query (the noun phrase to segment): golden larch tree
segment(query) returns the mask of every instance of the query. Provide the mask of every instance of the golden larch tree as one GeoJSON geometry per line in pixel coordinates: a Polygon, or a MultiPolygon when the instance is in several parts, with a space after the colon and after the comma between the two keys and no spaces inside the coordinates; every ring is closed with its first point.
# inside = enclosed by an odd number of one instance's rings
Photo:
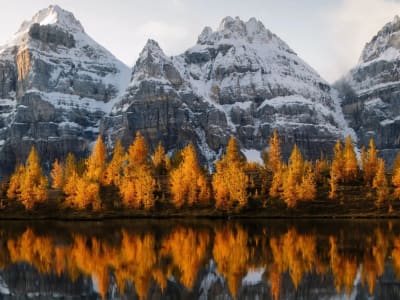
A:
{"type": "Polygon", "coordinates": [[[394,195],[398,200],[400,197],[400,164],[399,166],[395,166],[397,167],[393,170],[392,181],[392,182],[395,188],[394,191],[394,195]]]}
{"type": "Polygon", "coordinates": [[[354,145],[350,135],[345,138],[345,143],[343,155],[344,163],[344,181],[347,182],[351,182],[357,179],[358,175],[358,163],[356,154],[354,150],[354,145]]]}
{"type": "Polygon", "coordinates": [[[21,182],[22,184],[24,173],[25,175],[25,166],[22,164],[18,164],[13,174],[12,174],[7,192],[7,197],[10,199],[16,199],[18,196],[20,192],[21,182]]]}
{"type": "Polygon", "coordinates": [[[375,144],[373,139],[370,139],[369,143],[369,147],[367,151],[364,146],[362,149],[361,156],[362,167],[363,171],[364,179],[367,184],[372,184],[373,179],[377,171],[378,163],[377,152],[375,144]]]}
{"type": "Polygon", "coordinates": [[[65,163],[64,177],[66,180],[71,177],[74,172],[78,172],[77,166],[76,159],[75,155],[69,152],[66,158],[65,163]]]}
{"type": "Polygon", "coordinates": [[[182,150],[182,160],[178,167],[170,172],[170,181],[172,197],[172,200],[175,206],[179,208],[185,205],[189,206],[200,205],[204,205],[208,204],[210,197],[210,190],[205,173],[200,166],[197,157],[196,151],[193,145],[191,143],[182,150]]]}
{"type": "Polygon", "coordinates": [[[125,206],[135,208],[139,208],[143,206],[146,209],[150,209],[154,206],[155,202],[154,196],[155,184],[154,176],[153,176],[150,164],[147,145],[144,137],[138,131],[134,141],[130,146],[126,155],[125,161],[123,168],[123,177],[121,178],[120,191],[125,206]]]}
{"type": "Polygon", "coordinates": [[[95,182],[102,182],[103,184],[106,167],[107,153],[106,148],[101,135],[99,135],[97,139],[90,155],[86,162],[86,172],[85,177],[89,180],[95,182]]]}
{"type": "Polygon", "coordinates": [[[300,184],[297,185],[297,193],[300,200],[309,201],[313,200],[316,198],[317,190],[315,176],[315,172],[314,172],[312,164],[310,162],[306,162],[304,168],[304,170],[300,184]]]}
{"type": "Polygon", "coordinates": [[[388,181],[386,176],[385,163],[383,159],[379,158],[377,162],[378,168],[377,166],[377,171],[374,177],[373,178],[373,187],[376,191],[377,195],[376,205],[379,207],[383,202],[384,201],[388,199],[390,193],[389,188],[388,181]]]}
{"type": "Polygon", "coordinates": [[[169,158],[165,151],[165,149],[162,144],[163,143],[159,143],[157,147],[152,156],[152,161],[155,171],[155,173],[159,176],[166,175],[171,167],[171,163],[169,158]]]}
{"type": "Polygon", "coordinates": [[[213,176],[212,184],[217,208],[221,209],[230,210],[236,202],[237,204],[237,208],[240,209],[247,205],[247,198],[248,177],[245,172],[245,161],[242,156],[236,142],[235,138],[232,136],[229,141],[226,151],[226,155],[223,156],[221,160],[215,163],[216,171],[213,176]]]}
{"type": "Polygon", "coordinates": [[[88,159],[86,161],[86,171],[80,177],[76,168],[73,171],[73,157],[69,158],[71,162],[67,162],[68,168],[68,172],[72,172],[63,190],[67,194],[66,203],[71,206],[78,209],[84,209],[91,208],[94,210],[101,210],[102,204],[100,194],[100,184],[103,182],[106,165],[106,157],[107,159],[106,149],[103,141],[101,135],[99,135],[97,140],[88,159]]]}
{"type": "Polygon", "coordinates": [[[9,196],[13,196],[22,202],[25,208],[29,210],[33,208],[36,203],[46,202],[48,198],[48,180],[43,174],[42,169],[40,165],[40,160],[38,155],[34,146],[33,145],[29,154],[24,167],[17,168],[16,173],[12,176],[10,185],[8,193],[9,196]]]}
{"type": "Polygon", "coordinates": [[[51,173],[52,183],[52,188],[57,189],[61,189],[63,188],[65,183],[64,172],[64,168],[63,164],[58,161],[58,159],[56,159],[53,164],[52,167],[51,173]]]}
{"type": "Polygon", "coordinates": [[[122,145],[120,140],[117,140],[114,147],[113,152],[113,156],[106,169],[104,178],[104,182],[107,186],[112,184],[115,186],[119,186],[121,182],[122,172],[122,167],[124,159],[125,153],[122,145]]]}
{"type": "Polygon", "coordinates": [[[268,158],[268,163],[269,167],[273,173],[280,171],[280,164],[282,163],[281,150],[281,142],[278,135],[277,131],[275,130],[272,135],[269,141],[268,158]]]}
{"type": "Polygon", "coordinates": [[[334,151],[333,158],[331,166],[329,183],[330,185],[330,191],[329,198],[332,199],[336,198],[338,187],[339,182],[343,179],[344,175],[344,161],[343,148],[342,144],[340,140],[338,140],[335,145],[334,147],[334,151]]]}

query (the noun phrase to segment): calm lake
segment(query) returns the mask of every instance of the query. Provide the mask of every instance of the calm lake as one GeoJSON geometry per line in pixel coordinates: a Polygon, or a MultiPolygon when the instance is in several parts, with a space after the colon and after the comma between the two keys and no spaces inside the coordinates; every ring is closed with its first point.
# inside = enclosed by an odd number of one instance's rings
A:
{"type": "Polygon", "coordinates": [[[316,220],[301,221],[279,220],[270,221],[256,220],[229,221],[215,220],[143,220],[92,222],[0,222],[0,299],[233,299],[400,299],[400,222],[383,220],[320,221],[316,220]]]}

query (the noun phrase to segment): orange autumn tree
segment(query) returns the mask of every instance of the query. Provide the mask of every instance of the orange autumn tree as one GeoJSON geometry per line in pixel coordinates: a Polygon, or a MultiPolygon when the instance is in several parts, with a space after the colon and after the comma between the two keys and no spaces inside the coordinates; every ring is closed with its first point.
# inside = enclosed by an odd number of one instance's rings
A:
{"type": "Polygon", "coordinates": [[[338,140],[335,145],[334,148],[334,153],[332,162],[331,166],[329,183],[330,185],[330,191],[329,198],[332,199],[336,198],[337,194],[338,186],[339,182],[343,179],[344,175],[344,165],[343,148],[342,144],[340,140],[338,140]]]}
{"type": "Polygon", "coordinates": [[[393,171],[392,182],[395,188],[394,191],[394,195],[398,200],[400,197],[400,164],[398,165],[396,165],[393,171]]]}
{"type": "Polygon", "coordinates": [[[106,168],[107,158],[107,153],[106,148],[101,135],[99,135],[97,139],[90,155],[86,162],[86,171],[85,176],[87,180],[94,182],[99,182],[104,183],[104,176],[106,168]]]}
{"type": "Polygon", "coordinates": [[[356,154],[354,150],[354,145],[350,135],[345,138],[345,143],[343,155],[344,163],[344,181],[347,182],[351,182],[357,179],[359,170],[358,169],[358,163],[356,154]]]}
{"type": "Polygon", "coordinates": [[[388,182],[386,176],[385,163],[383,159],[379,158],[377,162],[377,170],[375,175],[373,178],[373,187],[376,191],[377,195],[376,204],[379,207],[383,202],[384,201],[388,199],[390,194],[388,182]]]}
{"type": "Polygon", "coordinates": [[[127,207],[134,208],[138,208],[142,207],[146,209],[150,209],[154,207],[155,201],[154,195],[155,185],[155,180],[154,180],[148,155],[147,145],[144,137],[138,131],[135,138],[135,140],[129,148],[125,158],[125,162],[123,168],[123,174],[119,188],[122,196],[123,204],[127,207]]]}
{"type": "Polygon", "coordinates": [[[271,197],[278,197],[282,188],[283,180],[283,174],[285,170],[285,166],[282,162],[281,151],[281,142],[279,138],[276,129],[272,135],[269,141],[268,157],[268,161],[263,161],[267,168],[269,168],[272,175],[272,181],[269,193],[271,197]]]}
{"type": "Polygon", "coordinates": [[[229,141],[226,151],[226,155],[219,161],[215,162],[216,170],[213,176],[212,183],[215,196],[216,207],[220,209],[230,210],[236,202],[239,210],[247,205],[247,198],[248,177],[245,172],[245,160],[241,154],[234,137],[232,136],[229,141]]]}
{"type": "Polygon", "coordinates": [[[104,181],[105,185],[110,185],[119,186],[121,182],[122,172],[122,167],[124,159],[125,153],[122,145],[120,140],[117,140],[114,147],[113,154],[112,158],[107,167],[105,173],[104,177],[104,181]]]}
{"type": "Polygon", "coordinates": [[[165,149],[162,144],[163,143],[159,143],[157,147],[152,156],[152,161],[155,171],[155,173],[159,176],[166,175],[171,167],[171,163],[169,158],[165,151],[165,149]]]}
{"type": "Polygon", "coordinates": [[[361,156],[361,160],[364,178],[365,182],[368,184],[372,184],[373,179],[377,171],[378,163],[377,152],[375,144],[373,139],[370,139],[369,143],[369,147],[367,151],[364,146],[362,149],[361,156]]]}
{"type": "Polygon", "coordinates": [[[64,175],[64,168],[63,164],[58,161],[58,159],[56,159],[53,164],[52,167],[51,173],[52,183],[52,188],[57,189],[62,189],[64,185],[65,180],[64,175]]]}
{"type": "Polygon", "coordinates": [[[48,184],[48,180],[43,174],[40,164],[40,160],[38,155],[34,146],[32,147],[24,167],[19,167],[16,172],[11,178],[10,186],[7,194],[21,201],[25,208],[29,210],[33,208],[36,203],[46,202],[48,198],[48,193],[47,188],[48,184]]]}
{"type": "Polygon", "coordinates": [[[190,206],[199,205],[205,205],[209,203],[211,193],[205,172],[201,168],[198,161],[196,151],[193,145],[191,143],[182,150],[182,160],[176,169],[173,169],[170,174],[170,183],[173,203],[178,209],[184,205],[190,206]]]}
{"type": "Polygon", "coordinates": [[[316,189],[314,172],[312,164],[304,161],[303,156],[296,144],[293,149],[292,153],[289,159],[288,167],[283,180],[283,188],[282,197],[285,202],[289,208],[294,208],[299,200],[314,200],[316,193],[316,189]]]}
{"type": "Polygon", "coordinates": [[[85,209],[90,207],[95,210],[101,210],[100,183],[103,181],[106,164],[106,149],[103,141],[101,135],[99,135],[97,140],[88,159],[86,161],[86,170],[82,176],[79,176],[76,170],[71,170],[68,172],[72,172],[64,189],[67,196],[66,202],[71,206],[80,209],[85,209]]]}

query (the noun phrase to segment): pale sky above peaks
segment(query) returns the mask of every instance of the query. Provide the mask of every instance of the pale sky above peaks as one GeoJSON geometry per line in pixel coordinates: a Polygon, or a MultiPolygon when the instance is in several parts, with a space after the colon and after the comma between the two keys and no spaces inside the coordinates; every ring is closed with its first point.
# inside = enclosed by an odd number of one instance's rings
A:
{"type": "Polygon", "coordinates": [[[251,17],[257,18],[269,29],[281,38],[302,58],[325,78],[329,82],[335,81],[357,63],[363,47],[377,32],[385,24],[393,19],[395,15],[400,14],[400,0],[231,0],[83,0],[59,0],[55,1],[41,0],[0,0],[0,45],[4,44],[18,29],[24,20],[29,20],[39,10],[53,4],[57,4],[63,8],[72,12],[82,24],[88,34],[129,66],[133,65],[148,38],[156,39],[167,55],[179,54],[195,44],[198,36],[206,25],[216,29],[225,16],[237,16],[246,21],[251,17]]]}

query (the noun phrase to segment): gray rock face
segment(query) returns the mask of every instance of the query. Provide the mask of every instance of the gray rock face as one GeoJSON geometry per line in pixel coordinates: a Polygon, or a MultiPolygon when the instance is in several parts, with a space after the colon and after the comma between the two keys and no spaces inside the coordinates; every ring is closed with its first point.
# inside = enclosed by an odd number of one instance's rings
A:
{"type": "Polygon", "coordinates": [[[297,143],[308,158],[320,157],[321,150],[329,154],[335,141],[350,131],[345,124],[338,99],[335,93],[325,81],[293,52],[283,41],[266,29],[258,20],[251,19],[247,22],[227,17],[223,20],[218,30],[214,32],[207,26],[198,38],[198,43],[181,55],[167,58],[156,42],[149,40],[132,71],[132,80],[123,98],[113,109],[111,114],[105,119],[102,130],[114,140],[120,138],[126,143],[131,142],[135,131],[140,130],[147,138],[153,149],[160,139],[168,150],[172,151],[190,141],[197,146],[205,161],[211,162],[219,156],[231,135],[235,136],[246,154],[252,153],[256,155],[268,146],[268,141],[273,130],[278,130],[285,142],[283,153],[287,158],[294,143],[297,143]]]}
{"type": "Polygon", "coordinates": [[[88,152],[99,131],[100,119],[108,113],[112,105],[129,81],[129,69],[87,35],[81,25],[72,14],[63,10],[57,6],[52,6],[37,13],[30,21],[24,23],[11,42],[0,48],[0,148],[1,176],[9,173],[17,162],[24,160],[32,145],[36,146],[47,167],[49,167],[52,159],[64,157],[69,151],[81,156],[88,152]]]}
{"type": "Polygon", "coordinates": [[[336,84],[342,95],[343,101],[343,110],[345,115],[349,122],[350,126],[354,128],[359,138],[359,145],[367,145],[370,138],[374,138],[381,157],[382,155],[390,164],[394,159],[400,149],[400,20],[397,16],[393,21],[385,25],[369,43],[367,43],[361,55],[358,65],[354,68],[336,84]]]}
{"type": "Polygon", "coordinates": [[[143,133],[153,150],[160,140],[171,153],[191,142],[197,147],[204,163],[212,164],[221,154],[231,135],[235,136],[247,157],[253,160],[260,159],[260,152],[266,148],[272,131],[277,129],[284,141],[283,154],[287,159],[294,143],[298,144],[306,158],[314,159],[320,156],[321,151],[329,154],[336,140],[352,132],[346,125],[337,93],[284,42],[253,18],[246,22],[239,19],[225,18],[216,32],[207,26],[200,35],[197,44],[179,56],[167,57],[155,41],[148,41],[133,69],[129,69],[87,35],[79,21],[71,14],[55,5],[37,13],[30,21],[24,23],[11,41],[0,50],[0,177],[11,172],[17,162],[24,161],[31,146],[35,144],[48,169],[53,160],[72,152],[79,156],[87,154],[98,133],[103,133],[110,145],[120,138],[126,146],[131,143],[137,130],[143,133]]]}

